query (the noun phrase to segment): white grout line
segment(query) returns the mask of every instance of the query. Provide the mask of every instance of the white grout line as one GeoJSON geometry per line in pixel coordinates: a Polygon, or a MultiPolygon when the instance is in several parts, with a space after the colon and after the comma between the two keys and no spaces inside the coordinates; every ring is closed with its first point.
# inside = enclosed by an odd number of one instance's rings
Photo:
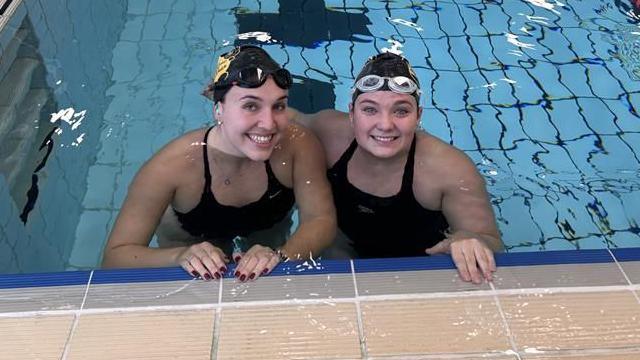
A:
{"type": "Polygon", "coordinates": [[[502,351],[496,352],[478,352],[456,353],[443,353],[421,354],[384,355],[366,358],[369,360],[419,360],[442,359],[471,359],[475,360],[480,359],[486,359],[499,358],[503,360],[505,359],[505,355],[513,355],[511,351],[506,352],[502,351]]]}
{"type": "Polygon", "coordinates": [[[224,277],[221,277],[219,284],[218,306],[216,308],[214,325],[213,338],[211,354],[211,359],[217,359],[217,353],[219,345],[220,327],[221,318],[222,314],[222,307],[219,305],[222,305],[223,283],[224,277]]]}
{"type": "Polygon", "coordinates": [[[0,318],[16,318],[42,316],[52,316],[75,315],[90,315],[114,313],[142,312],[165,311],[178,311],[183,310],[187,311],[192,310],[208,310],[217,308],[217,304],[195,304],[191,305],[176,305],[154,306],[127,307],[117,308],[101,308],[78,310],[59,310],[31,311],[0,314],[0,318]]]}
{"type": "MultiPolygon", "coordinates": [[[[571,356],[600,355],[596,358],[608,357],[614,355],[619,355],[640,354],[640,346],[632,346],[628,347],[594,348],[572,349],[553,350],[543,351],[536,351],[535,354],[536,357],[531,359],[539,357],[547,358],[560,356],[562,357],[567,356],[571,356]]],[[[633,358],[639,358],[640,356],[636,356],[633,358]]]]}
{"type": "MultiPolygon", "coordinates": [[[[619,269],[630,286],[634,286],[634,285],[629,278],[621,265],[618,260],[609,248],[607,248],[607,250],[614,260],[619,269]]],[[[636,292],[632,290],[632,292],[639,304],[640,302],[640,298],[636,292]]]]}
{"type": "Polygon", "coordinates": [[[88,295],[89,289],[91,285],[92,278],[94,271],[92,270],[89,275],[89,278],[86,287],[81,305],[79,310],[74,314],[74,318],[72,326],[68,336],[66,340],[63,352],[61,356],[61,360],[65,360],[67,358],[71,340],[74,334],[78,324],[80,316],[85,305],[88,295]]]}
{"type": "Polygon", "coordinates": [[[354,288],[355,302],[357,319],[359,335],[359,340],[362,359],[368,359],[368,356],[366,344],[366,336],[364,330],[360,303],[355,270],[353,261],[351,258],[350,263],[353,282],[354,288]]]}
{"type": "Polygon", "coordinates": [[[165,311],[188,310],[200,310],[265,306],[274,306],[306,305],[334,303],[356,303],[358,310],[361,302],[399,300],[423,300],[468,297],[490,297],[494,295],[533,295],[542,294],[546,295],[580,293],[598,293],[620,291],[629,291],[640,290],[640,284],[632,285],[625,285],[551,288],[505,289],[453,292],[418,293],[378,295],[359,295],[356,288],[356,297],[334,298],[292,299],[235,302],[198,304],[121,307],[99,308],[77,310],[43,310],[0,313],[0,318],[15,318],[48,315],[61,315],[119,313],[141,311],[165,311]]]}
{"type": "Polygon", "coordinates": [[[509,354],[516,356],[518,360],[521,360],[515,340],[511,331],[505,314],[498,296],[497,290],[494,285],[492,281],[490,281],[489,284],[492,290],[493,294],[494,301],[495,301],[499,311],[503,323],[508,336],[511,347],[514,352],[509,354]]]}
{"type": "MultiPolygon", "coordinates": [[[[531,353],[531,359],[536,359],[539,357],[546,358],[563,358],[566,356],[577,356],[600,355],[598,358],[605,356],[620,355],[632,355],[640,354],[640,346],[633,346],[631,347],[626,347],[574,349],[552,350],[537,350],[531,353]]],[[[380,356],[370,357],[366,360],[418,360],[441,359],[486,359],[497,358],[504,359],[505,354],[515,356],[511,351],[495,351],[493,352],[441,353],[421,354],[385,355],[380,356]]]]}

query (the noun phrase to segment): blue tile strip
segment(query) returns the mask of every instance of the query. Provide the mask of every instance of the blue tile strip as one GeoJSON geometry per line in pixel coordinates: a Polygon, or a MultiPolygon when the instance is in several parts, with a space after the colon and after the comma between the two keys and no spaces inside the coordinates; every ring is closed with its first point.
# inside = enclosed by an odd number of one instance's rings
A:
{"type": "Polygon", "coordinates": [[[88,283],[90,272],[88,271],[74,271],[72,272],[62,272],[40,273],[24,274],[0,275],[0,289],[15,288],[42,287],[57,286],[84,285],[88,283]]]}
{"type": "Polygon", "coordinates": [[[292,261],[280,264],[273,270],[270,276],[308,275],[330,274],[347,273],[351,273],[351,269],[349,261],[345,260],[315,260],[316,266],[310,261],[298,262],[300,261],[292,261]]]}
{"type": "Polygon", "coordinates": [[[380,259],[360,259],[354,260],[354,268],[356,273],[393,271],[406,271],[427,270],[450,269],[454,269],[455,266],[450,256],[434,256],[428,257],[423,257],[396,258],[380,259]]]}
{"type": "Polygon", "coordinates": [[[496,263],[497,267],[506,266],[548,265],[567,264],[607,263],[615,261],[607,250],[603,249],[591,249],[589,250],[578,250],[556,251],[505,253],[495,254],[496,263]]]}
{"type": "MultiPolygon", "coordinates": [[[[497,267],[514,266],[569,264],[608,263],[615,261],[608,251],[603,249],[579,250],[534,252],[500,253],[495,255],[497,267]]],[[[354,268],[357,273],[375,272],[456,269],[450,256],[440,255],[439,256],[379,259],[362,259],[354,260],[354,268]]],[[[95,270],[92,279],[92,284],[109,284],[189,280],[193,278],[180,267],[163,268],[121,269],[95,270]]],[[[88,283],[90,272],[85,271],[4,275],[0,273],[0,289],[76,285],[84,285],[88,283]]],[[[346,260],[317,260],[315,266],[311,261],[301,262],[289,262],[280,264],[269,276],[282,276],[336,274],[347,274],[351,272],[350,262],[346,260]]],[[[618,261],[640,261],[640,248],[627,248],[611,250],[618,261]]],[[[232,279],[235,268],[232,264],[224,277],[232,279]]]]}
{"type": "Polygon", "coordinates": [[[625,262],[628,261],[640,261],[640,248],[624,248],[620,249],[613,249],[611,250],[614,255],[615,258],[619,261],[625,262]]]}
{"type": "MultiPolygon", "coordinates": [[[[306,261],[291,261],[279,264],[271,273],[269,276],[309,275],[329,274],[350,273],[351,270],[349,261],[343,260],[315,260],[315,265],[313,261],[308,260],[306,261]]],[[[234,278],[235,264],[229,264],[229,270],[224,275],[225,278],[234,278]]]]}

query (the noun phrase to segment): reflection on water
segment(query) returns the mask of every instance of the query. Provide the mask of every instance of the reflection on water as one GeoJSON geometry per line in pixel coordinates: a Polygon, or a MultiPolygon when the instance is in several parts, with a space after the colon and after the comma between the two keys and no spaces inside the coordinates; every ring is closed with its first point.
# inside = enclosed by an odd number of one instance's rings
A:
{"type": "Polygon", "coordinates": [[[615,46],[616,50],[612,55],[620,61],[630,77],[637,81],[640,81],[640,26],[632,26],[618,25],[615,30],[610,34],[605,35],[604,38],[615,46]]]}

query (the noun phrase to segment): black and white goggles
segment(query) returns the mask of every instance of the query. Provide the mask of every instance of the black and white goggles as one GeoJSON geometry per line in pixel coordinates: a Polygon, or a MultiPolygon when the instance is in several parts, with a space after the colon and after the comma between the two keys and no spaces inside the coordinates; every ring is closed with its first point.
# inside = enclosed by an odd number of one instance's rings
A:
{"type": "Polygon", "coordinates": [[[383,88],[386,84],[388,89],[396,93],[403,94],[407,94],[411,95],[415,93],[419,95],[420,91],[415,81],[408,77],[403,76],[385,77],[373,74],[362,76],[355,84],[354,89],[364,93],[377,91],[383,88]]]}

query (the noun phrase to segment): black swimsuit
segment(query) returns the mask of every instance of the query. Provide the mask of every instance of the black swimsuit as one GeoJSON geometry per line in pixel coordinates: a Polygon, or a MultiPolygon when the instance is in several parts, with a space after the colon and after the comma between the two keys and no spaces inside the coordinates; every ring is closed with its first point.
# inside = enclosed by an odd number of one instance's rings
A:
{"type": "Polygon", "coordinates": [[[347,175],[348,162],[357,148],[355,138],[341,157],[327,172],[332,189],[337,211],[338,225],[353,243],[357,256],[361,258],[376,258],[410,256],[425,256],[425,250],[442,240],[449,226],[442,212],[425,209],[416,200],[412,189],[416,140],[414,136],[405,166],[400,193],[389,197],[378,197],[362,191],[349,183],[347,175]]]}
{"type": "Polygon", "coordinates": [[[206,143],[208,135],[212,128],[209,128],[204,136],[203,152],[205,184],[201,198],[196,207],[185,214],[173,209],[183,229],[193,236],[211,239],[231,240],[236,236],[246,236],[254,231],[267,229],[282,221],[292,208],[295,199],[293,191],[281,184],[275,176],[267,159],[264,163],[268,177],[268,188],[261,198],[256,201],[240,207],[224,205],[217,202],[211,188],[211,178],[206,143]]]}

